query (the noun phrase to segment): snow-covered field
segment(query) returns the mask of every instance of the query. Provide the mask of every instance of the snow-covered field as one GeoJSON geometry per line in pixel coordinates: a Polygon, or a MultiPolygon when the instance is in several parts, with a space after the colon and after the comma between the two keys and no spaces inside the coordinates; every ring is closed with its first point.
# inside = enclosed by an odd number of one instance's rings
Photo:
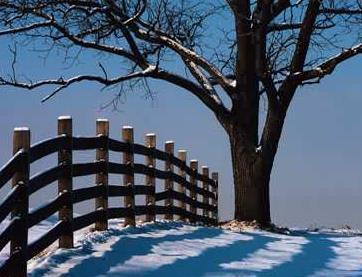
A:
{"type": "MultiPolygon", "coordinates": [[[[289,235],[270,233],[262,231],[254,231],[239,233],[224,230],[217,228],[208,228],[184,224],[179,222],[161,222],[153,224],[144,224],[134,228],[122,228],[120,222],[116,220],[110,222],[110,230],[105,232],[78,232],[76,236],[76,248],[71,250],[62,250],[51,247],[47,253],[29,262],[29,270],[30,276],[179,276],[362,276],[362,237],[354,233],[338,231],[326,231],[318,232],[294,231],[289,235]]],[[[46,223],[41,226],[39,230],[35,229],[31,232],[32,239],[46,229],[46,223]]]]}

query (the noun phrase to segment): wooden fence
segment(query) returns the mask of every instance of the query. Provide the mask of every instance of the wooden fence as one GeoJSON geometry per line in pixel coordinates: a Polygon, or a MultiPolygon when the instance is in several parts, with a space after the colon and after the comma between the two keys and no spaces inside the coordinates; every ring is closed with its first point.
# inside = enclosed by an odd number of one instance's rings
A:
{"type": "Polygon", "coordinates": [[[0,203],[0,223],[10,215],[10,222],[0,235],[0,251],[10,242],[10,256],[0,267],[0,276],[26,276],[27,268],[27,261],[37,255],[57,240],[60,248],[73,248],[73,232],[94,224],[95,230],[106,230],[108,226],[108,219],[124,218],[125,225],[135,225],[135,217],[144,214],[146,221],[154,221],[157,215],[164,215],[165,219],[171,220],[175,219],[208,225],[216,225],[218,220],[217,196],[218,174],[213,172],[210,179],[208,167],[202,167],[202,173],[198,172],[198,162],[194,159],[187,166],[185,150],[178,151],[178,157],[174,157],[174,143],[170,141],[166,142],[164,151],[156,149],[156,138],[154,134],[146,135],[145,146],[133,142],[133,127],[125,126],[122,130],[122,141],[109,138],[109,124],[107,120],[96,120],[96,137],[72,137],[72,117],[58,117],[58,136],[30,146],[30,130],[26,128],[15,128],[13,139],[13,157],[0,170],[0,190],[11,180],[12,185],[11,190],[0,203]],[[58,181],[58,197],[30,212],[29,207],[29,196],[55,181],[58,181]],[[50,230],[32,243],[28,243],[28,229],[48,218],[58,212],[59,220],[50,230]],[[32,163],[53,153],[58,153],[58,165],[30,177],[30,167],[32,163]],[[73,163],[73,150],[96,150],[96,161],[87,163],[73,163]],[[73,217],[73,204],[95,199],[95,210],[84,215],[73,217]],[[95,186],[73,189],[73,177],[95,175],[95,186]],[[108,207],[108,197],[124,197],[124,207],[108,207]],[[123,184],[111,185],[108,181],[109,174],[123,174],[123,184]],[[109,151],[122,153],[122,163],[110,162],[109,151]],[[163,180],[164,190],[156,194],[155,186],[157,178],[163,180]],[[135,195],[145,195],[145,205],[135,205],[135,195]],[[135,174],[145,175],[145,184],[135,184],[135,174]],[[145,164],[135,163],[135,154],[145,156],[145,164]],[[156,159],[164,162],[164,170],[156,168],[156,159]],[[159,205],[161,200],[165,205],[159,205]],[[177,167],[177,173],[173,170],[177,167]],[[202,186],[198,186],[199,180],[202,186]]]}

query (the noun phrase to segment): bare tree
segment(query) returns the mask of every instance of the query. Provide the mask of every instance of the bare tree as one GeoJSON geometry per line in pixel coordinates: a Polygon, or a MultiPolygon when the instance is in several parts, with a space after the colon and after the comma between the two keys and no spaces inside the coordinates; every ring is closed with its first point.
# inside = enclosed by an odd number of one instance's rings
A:
{"type": "Polygon", "coordinates": [[[0,36],[9,36],[23,45],[32,40],[40,40],[48,46],[48,50],[62,49],[65,58],[74,57],[75,51],[91,51],[110,55],[128,66],[121,76],[108,72],[103,64],[99,63],[99,75],[83,73],[77,76],[33,81],[23,81],[18,78],[13,65],[13,75],[0,78],[0,84],[32,90],[44,86],[55,86],[45,101],[73,84],[85,81],[97,82],[106,87],[121,85],[122,90],[141,84],[147,85],[149,79],[161,80],[182,88],[195,96],[212,111],[229,136],[232,156],[235,188],[235,218],[239,220],[256,220],[265,225],[270,224],[269,184],[270,176],[287,112],[294,95],[300,86],[318,83],[344,61],[362,53],[362,0],[228,0],[224,1],[168,0],[62,0],[58,1],[12,0],[0,0],[0,36]],[[261,121],[260,102],[264,95],[267,104],[265,120],[261,121]],[[184,64],[185,71],[171,69],[175,62],[184,64]],[[225,97],[229,98],[231,105],[224,103],[225,97]],[[259,122],[264,122],[264,126],[259,126],[259,122]],[[216,26],[216,22],[225,22],[216,26]]]}

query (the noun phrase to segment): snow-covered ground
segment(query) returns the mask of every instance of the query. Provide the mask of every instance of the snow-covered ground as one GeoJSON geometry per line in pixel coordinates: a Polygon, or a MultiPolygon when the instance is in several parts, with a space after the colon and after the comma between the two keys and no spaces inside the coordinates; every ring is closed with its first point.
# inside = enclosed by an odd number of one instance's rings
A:
{"type": "MultiPolygon", "coordinates": [[[[177,222],[161,222],[153,224],[144,224],[134,228],[122,228],[120,222],[116,220],[110,222],[110,230],[105,232],[90,232],[84,231],[76,233],[76,247],[71,250],[62,250],[51,247],[47,253],[30,261],[28,265],[30,276],[183,276],[358,276],[362,276],[362,237],[355,233],[336,231],[308,232],[295,230],[289,235],[270,233],[262,231],[253,231],[238,233],[215,228],[209,228],[184,224],[177,222]]],[[[47,222],[38,229],[34,229],[31,233],[32,239],[46,230],[47,222]]],[[[53,223],[49,222],[48,227],[53,223]]]]}

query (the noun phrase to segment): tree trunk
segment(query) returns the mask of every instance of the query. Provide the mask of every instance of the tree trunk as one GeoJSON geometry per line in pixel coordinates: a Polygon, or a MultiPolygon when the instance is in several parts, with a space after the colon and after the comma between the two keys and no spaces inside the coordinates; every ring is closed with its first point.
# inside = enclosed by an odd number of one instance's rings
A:
{"type": "Polygon", "coordinates": [[[268,226],[271,222],[270,211],[269,186],[270,176],[274,159],[274,155],[265,155],[262,149],[259,149],[254,146],[248,146],[243,143],[241,127],[233,128],[233,131],[229,133],[232,158],[235,195],[235,219],[243,221],[251,221],[255,220],[263,226],[268,226]]]}
{"type": "Polygon", "coordinates": [[[235,197],[235,213],[234,218],[241,221],[251,221],[255,220],[263,226],[267,226],[271,223],[269,190],[270,177],[273,165],[284,123],[286,111],[282,109],[273,109],[269,108],[259,148],[255,142],[248,140],[248,130],[242,120],[239,121],[234,119],[233,123],[229,125],[228,133],[230,141],[234,181],[235,197]]]}

